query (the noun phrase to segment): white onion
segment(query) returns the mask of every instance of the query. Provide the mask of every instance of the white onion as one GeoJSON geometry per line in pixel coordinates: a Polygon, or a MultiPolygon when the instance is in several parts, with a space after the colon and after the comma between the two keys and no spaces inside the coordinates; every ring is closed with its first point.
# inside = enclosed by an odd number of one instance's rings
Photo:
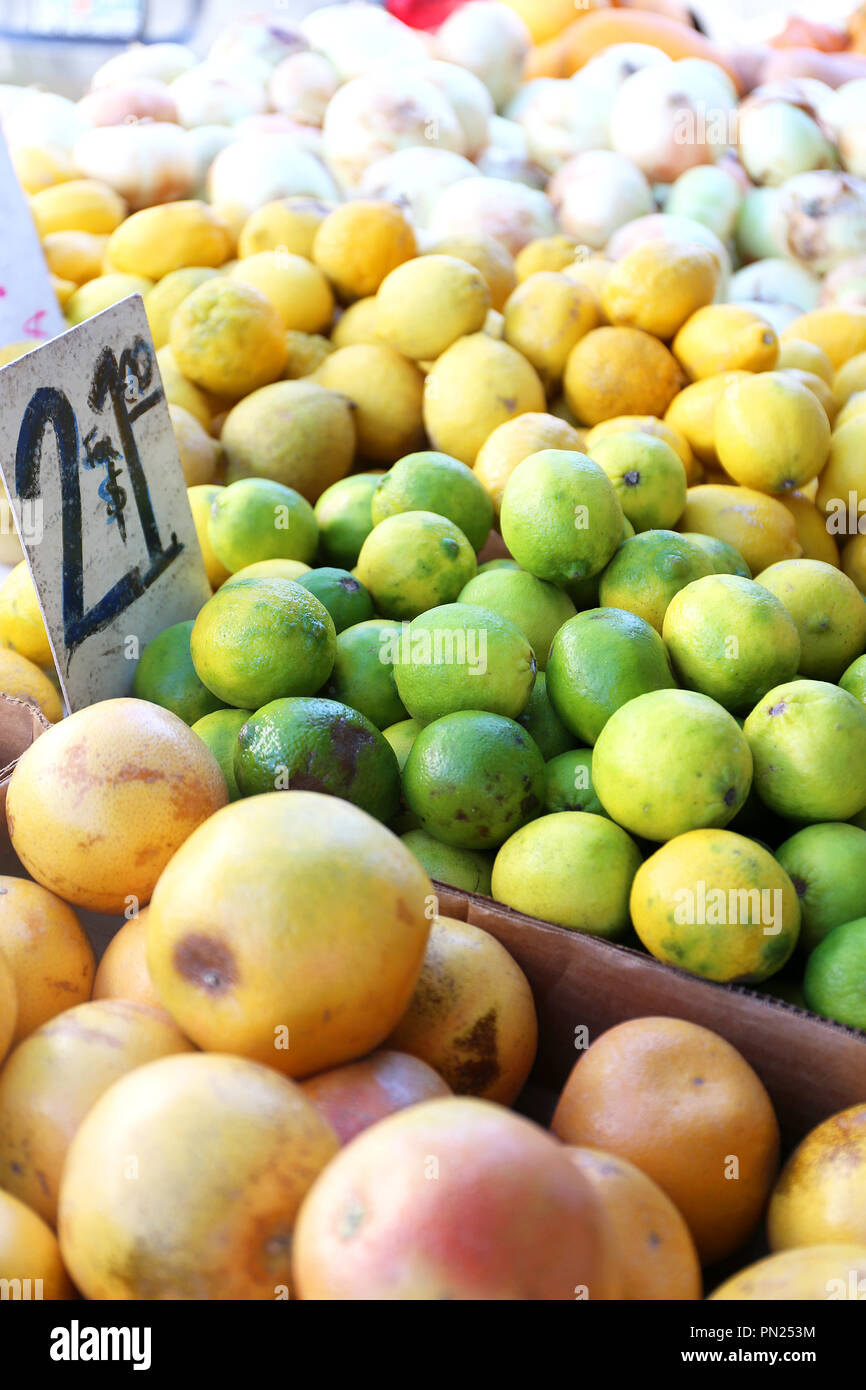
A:
{"type": "Polygon", "coordinates": [[[247,116],[266,110],[266,97],[262,86],[240,73],[232,77],[204,63],[180,77],[170,86],[177,105],[180,123],[187,128],[217,124],[231,125],[247,116]]]}
{"type": "Polygon", "coordinates": [[[24,146],[34,147],[53,146],[71,153],[77,138],[90,129],[90,122],[75,103],[55,93],[31,90],[23,96],[13,101],[10,109],[3,119],[3,134],[9,147],[24,146]]]}
{"type": "Polygon", "coordinates": [[[686,171],[672,184],[664,207],[667,213],[692,218],[711,228],[721,240],[726,241],[732,236],[743,200],[743,193],[735,175],[720,165],[698,165],[686,171]]]}
{"type": "Polygon", "coordinates": [[[653,201],[650,185],[644,175],[628,160],[612,151],[600,150],[581,154],[565,163],[548,185],[548,192],[564,232],[582,244],[601,251],[618,228],[652,211],[653,201]]]}
{"type": "Polygon", "coordinates": [[[434,84],[449,101],[463,130],[466,156],[472,160],[490,143],[489,125],[494,113],[493,101],[485,85],[470,71],[451,62],[432,60],[416,69],[419,77],[434,84]]]}
{"type": "Polygon", "coordinates": [[[782,251],[821,275],[846,259],[866,253],[866,183],[851,175],[832,171],[812,171],[794,177],[781,186],[774,212],[773,230],[782,251]]]}
{"type": "Polygon", "coordinates": [[[811,170],[833,167],[836,163],[835,151],[815,120],[800,108],[787,102],[757,98],[746,102],[740,107],[738,123],[738,145],[740,159],[748,175],[755,183],[777,187],[795,175],[811,170]]]}
{"type": "Polygon", "coordinates": [[[178,123],[177,105],[168,85],[155,79],[138,79],[127,83],[117,83],[91,91],[77,103],[78,112],[88,126],[116,125],[126,121],[145,119],[178,123]]]}
{"type": "Polygon", "coordinates": [[[323,126],[325,155],[329,166],[341,185],[348,190],[356,190],[367,167],[375,161],[404,148],[433,146],[463,154],[465,149],[463,130],[449,101],[433,83],[388,71],[356,78],[346,83],[336,94],[328,106],[323,126]]]}
{"type": "Polygon", "coordinates": [[[436,38],[437,51],[441,58],[469,69],[482,81],[489,91],[497,110],[502,110],[513,97],[519,86],[525,61],[532,45],[531,35],[525,24],[512,9],[496,0],[472,0],[452,12],[438,31],[436,38]]]}
{"type": "Polygon", "coordinates": [[[135,43],[109,59],[97,69],[91,80],[90,89],[94,90],[118,82],[132,81],[142,78],[152,78],[170,83],[183,73],[198,65],[199,60],[193,50],[184,45],[172,43],[159,43],[149,44],[135,43]]]}
{"type": "Polygon", "coordinates": [[[730,302],[757,302],[771,304],[787,304],[797,306],[802,314],[818,307],[821,286],[820,280],[807,269],[792,261],[777,257],[757,261],[739,270],[731,277],[727,297],[730,302]]]}
{"type": "Polygon", "coordinates": [[[304,194],[332,202],[339,197],[334,182],[323,164],[313,155],[299,147],[293,135],[268,134],[242,136],[218,153],[211,166],[208,178],[209,199],[233,225],[263,204],[281,198],[304,194]]]}
{"type": "Polygon", "coordinates": [[[586,151],[607,148],[609,144],[609,106],[589,89],[573,79],[550,82],[542,87],[520,113],[519,120],[526,134],[530,155],[548,174],[553,174],[570,158],[586,151]]]}
{"type": "Polygon", "coordinates": [[[356,1],[352,3],[328,5],[313,11],[300,24],[301,32],[313,50],[327,57],[343,81],[358,77],[385,62],[393,64],[397,68],[423,62],[430,56],[423,38],[415,31],[403,24],[377,5],[362,3],[356,1]]]}
{"type": "Polygon", "coordinates": [[[274,70],[269,84],[268,93],[271,104],[277,112],[283,112],[300,123],[321,127],[328,104],[340,85],[339,76],[330,61],[321,54],[310,52],[299,52],[284,59],[274,70]]]}
{"type": "Polygon", "coordinates": [[[429,230],[436,240],[456,234],[487,235],[499,241],[514,255],[531,240],[555,234],[557,228],[553,205],[544,193],[515,182],[490,177],[477,177],[454,184],[441,194],[429,223],[429,230]]]}
{"type": "Polygon", "coordinates": [[[843,167],[858,178],[866,177],[866,79],[858,79],[842,85],[834,92],[825,107],[825,118],[835,137],[843,167]]]}
{"type": "Polygon", "coordinates": [[[359,193],[363,198],[378,198],[397,203],[406,208],[416,228],[425,229],[428,225],[437,201],[444,190],[459,181],[477,177],[477,169],[469,160],[453,152],[428,147],[404,149],[375,162],[366,169],[360,184],[359,193]]]}
{"type": "Polygon", "coordinates": [[[736,108],[736,100],[718,80],[714,65],[702,63],[695,67],[694,60],[683,60],[665,65],[644,68],[626,80],[617,94],[610,117],[610,142],[614,150],[628,158],[653,182],[671,183],[688,168],[711,162],[730,142],[732,114],[736,108]]]}
{"type": "Polygon", "coordinates": [[[635,73],[645,68],[662,66],[672,61],[667,54],[649,45],[637,43],[623,43],[610,46],[597,54],[575,74],[571,80],[579,80],[582,86],[592,88],[609,109],[623,83],[635,73]]]}
{"type": "Polygon", "coordinates": [[[208,172],[215,157],[238,137],[238,128],[222,125],[203,125],[187,132],[188,143],[195,165],[195,174],[194,187],[200,194],[204,188],[208,172]]]}
{"type": "Polygon", "coordinates": [[[126,199],[132,210],[187,196],[193,189],[196,177],[196,163],[187,132],[178,125],[159,122],[141,122],[96,128],[81,135],[74,146],[73,161],[83,176],[100,180],[108,184],[126,199]]]}
{"type": "Polygon", "coordinates": [[[273,22],[258,16],[248,16],[231,22],[223,27],[211,46],[208,55],[209,60],[223,60],[230,62],[254,58],[273,68],[288,56],[307,49],[307,42],[298,26],[273,22]]]}

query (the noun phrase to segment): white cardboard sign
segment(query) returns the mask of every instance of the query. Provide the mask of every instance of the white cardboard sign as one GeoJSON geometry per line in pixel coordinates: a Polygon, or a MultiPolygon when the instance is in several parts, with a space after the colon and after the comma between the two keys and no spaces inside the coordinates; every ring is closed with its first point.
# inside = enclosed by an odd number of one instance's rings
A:
{"type": "Polygon", "coordinates": [[[75,710],[96,701],[129,693],[137,659],[147,642],[172,623],[193,618],[211,593],[191,513],[181,466],[141,297],[133,295],[0,370],[0,467],[41,605],[68,709],[75,710]]]}
{"type": "Polygon", "coordinates": [[[53,337],[62,332],[66,325],[51,284],[49,273],[31,214],[11,162],[5,142],[0,134],[0,346],[31,339],[36,343],[53,337]]]}

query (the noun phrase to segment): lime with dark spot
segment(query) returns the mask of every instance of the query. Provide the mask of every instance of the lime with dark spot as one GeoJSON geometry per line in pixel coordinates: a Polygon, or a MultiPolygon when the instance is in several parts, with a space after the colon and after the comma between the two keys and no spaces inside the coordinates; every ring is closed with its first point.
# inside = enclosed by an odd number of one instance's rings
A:
{"type": "Polygon", "coordinates": [[[372,618],[374,614],[373,604],[369,594],[360,581],[343,568],[323,567],[310,570],[298,578],[297,582],[314,594],[331,614],[337,634],[349,627],[372,618]]]}
{"type": "Polygon", "coordinates": [[[224,708],[224,702],[203,684],[196,672],[191,655],[190,642],[194,622],[190,620],[168,626],[144,647],[133,677],[132,693],[135,697],[162,706],[190,725],[209,713],[224,708]]]}

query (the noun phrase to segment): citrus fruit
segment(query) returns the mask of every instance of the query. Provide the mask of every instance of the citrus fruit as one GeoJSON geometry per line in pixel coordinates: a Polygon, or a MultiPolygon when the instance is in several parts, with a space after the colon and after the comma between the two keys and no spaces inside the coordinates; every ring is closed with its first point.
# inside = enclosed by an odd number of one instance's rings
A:
{"type": "Polygon", "coordinates": [[[220,446],[188,410],[175,404],[169,404],[168,408],[179,459],[187,488],[212,483],[220,458],[220,446]]]}
{"type": "Polygon", "coordinates": [[[629,1301],[694,1300],[701,1298],[702,1278],[696,1249],[687,1225],[675,1205],[657,1184],[627,1160],[596,1148],[572,1147],[566,1149],[571,1160],[591,1185],[601,1203],[623,1279],[622,1298],[629,1301]]]}
{"type": "Polygon", "coordinates": [[[202,684],[193,666],[189,640],[195,623],[190,620],[169,626],[143,648],[133,676],[133,695],[137,698],[162,706],[190,725],[210,713],[222,707],[221,701],[202,684]]]}
{"type": "Polygon", "coordinates": [[[209,537],[209,529],[211,509],[214,501],[223,490],[219,485],[204,484],[190,487],[187,493],[207,577],[213,589],[217,588],[228,578],[230,573],[218,559],[213,551],[209,537]]]}
{"type": "Polygon", "coordinates": [[[592,426],[616,416],[644,414],[662,416],[684,382],[683,374],[674,356],[658,339],[637,328],[605,326],[593,329],[582,337],[570,353],[565,368],[563,382],[565,399],[579,422],[592,426]]]}
{"type": "Polygon", "coordinates": [[[703,471],[684,435],[680,431],[656,416],[640,415],[631,415],[611,418],[596,425],[586,434],[585,449],[592,456],[593,445],[613,434],[622,432],[648,434],[670,445],[681,461],[686,473],[687,484],[691,486],[700,481],[703,471]]]}
{"type": "Polygon", "coordinates": [[[674,685],[666,650],[657,632],[638,615],[616,608],[593,608],[577,615],[561,627],[552,644],[546,674],[548,695],[557,713],[569,730],[585,743],[594,744],[605,724],[615,710],[630,700],[651,690],[668,689],[674,685]]]}
{"type": "Polygon", "coordinates": [[[276,310],[285,328],[310,333],[325,333],[330,326],[334,313],[334,297],[329,283],[322,271],[308,260],[283,248],[269,249],[247,255],[234,263],[229,272],[230,279],[257,289],[276,310]]]}
{"type": "Polygon", "coordinates": [[[629,611],[648,622],[661,635],[668,606],[677,593],[694,581],[711,573],[711,564],[705,552],[681,534],[667,529],[653,529],[623,540],[601,575],[599,586],[599,602],[602,607],[629,611]]]}
{"type": "Polygon", "coordinates": [[[706,378],[725,371],[744,370],[753,373],[765,373],[772,370],[778,358],[778,341],[776,333],[767,321],[742,304],[708,304],[691,314],[674,337],[671,350],[691,380],[706,378]]]}
{"type": "Polygon", "coordinates": [[[397,758],[401,773],[413,743],[422,726],[419,722],[411,718],[403,718],[382,729],[383,736],[389,742],[397,758]]]}
{"type": "Polygon", "coordinates": [[[147,970],[145,952],[146,922],[148,911],[147,906],[134,913],[112,937],[102,955],[94,978],[92,1000],[112,999],[127,1000],[161,1009],[160,1002],[147,970]]]}
{"type": "Polygon", "coordinates": [[[806,966],[803,987],[807,1007],[817,1014],[852,1028],[866,1030],[866,987],[863,980],[866,975],[866,917],[860,917],[836,926],[825,935],[812,952],[806,966]]]}
{"type": "Polygon", "coordinates": [[[404,767],[403,787],[407,802],[425,830],[449,845],[473,849],[497,848],[507,837],[542,810],[544,791],[544,760],[526,731],[509,719],[487,712],[462,710],[430,723],[418,734],[404,767]]]}
{"type": "Polygon", "coordinates": [[[346,1144],[359,1133],[389,1115],[427,1100],[452,1094],[450,1088],[440,1075],[424,1062],[406,1053],[387,1049],[378,1049],[366,1058],[327,1070],[302,1082],[299,1087],[332,1127],[342,1145],[346,1144]]]}
{"type": "Polygon", "coordinates": [[[56,1237],[48,1225],[29,1207],[5,1191],[0,1191],[0,1278],[9,1289],[8,1297],[15,1298],[16,1283],[20,1291],[17,1297],[50,1300],[72,1300],[75,1292],[64,1267],[56,1237]]]}
{"type": "Polygon", "coordinates": [[[424,1060],[441,1075],[455,1094],[478,1096],[510,1106],[523,1087],[536,1056],[537,1024],[532,992],[523,971],[496,938],[476,926],[439,915],[433,921],[422,966],[410,1004],[388,1040],[391,1046],[424,1060]]]}
{"type": "Polygon", "coordinates": [[[722,982],[753,982],[763,980],[783,967],[798,941],[800,913],[796,890],[785,871],[767,850],[753,840],[726,830],[698,829],[674,837],[640,866],[631,889],[630,916],[638,936],[654,957],[698,976],[722,982]]]}
{"type": "Polygon", "coordinates": [[[327,488],[319,497],[315,506],[315,515],[319,532],[319,560],[323,563],[350,569],[356,565],[363,542],[372,529],[371,500],[382,475],[375,473],[358,473],[345,478],[327,488]]]}
{"type": "Polygon", "coordinates": [[[462,531],[476,552],[480,551],[488,538],[493,521],[493,507],[487,492],[469,468],[458,460],[432,450],[408,455],[400,460],[380,478],[372,498],[371,509],[373,524],[377,525],[390,516],[409,511],[426,511],[447,518],[462,531]]]}
{"type": "Polygon", "coordinates": [[[385,1119],[356,1138],[334,1158],[304,1205],[294,1236],[293,1273],[301,1299],[458,1300],[574,1300],[577,1290],[593,1300],[616,1297],[617,1287],[596,1198],[565,1152],[537,1125],[499,1105],[475,1098],[457,1097],[427,1101],[385,1119]]]}
{"type": "Polygon", "coordinates": [[[866,596],[866,535],[858,535],[850,539],[845,545],[841,561],[842,570],[855,584],[859,591],[866,596]]]}
{"type": "Polygon", "coordinates": [[[788,324],[782,334],[783,342],[790,339],[805,340],[822,348],[837,370],[852,357],[866,350],[866,314],[862,306],[848,306],[844,308],[828,305],[805,313],[788,324]]]}
{"type": "Polygon", "coordinates": [[[141,274],[157,280],[185,266],[219,267],[231,255],[231,236],[229,227],[207,203],[197,200],[179,200],[145,208],[126,218],[110,235],[106,253],[113,267],[118,271],[141,274]]]}
{"type": "Polygon", "coordinates": [[[830,427],[825,410],[812,392],[785,373],[765,371],[740,377],[729,385],[720,399],[715,416],[715,435],[719,461],[726,472],[740,485],[771,493],[790,492],[815,478],[825,465],[830,445],[830,427]]]}
{"type": "Polygon", "coordinates": [[[778,499],[794,519],[798,540],[805,558],[813,560],[820,560],[839,568],[840,564],[839,548],[833,535],[828,529],[827,519],[805,493],[799,490],[781,495],[778,499]]]}
{"type": "Polygon", "coordinates": [[[101,275],[74,290],[64,305],[64,316],[68,325],[73,326],[80,324],[111,306],[132,295],[145,295],[153,288],[154,282],[149,277],[117,272],[101,275]]]}
{"type": "Polygon", "coordinates": [[[225,779],[230,802],[237,800],[241,794],[236,780],[234,768],[234,751],[238,733],[245,722],[253,714],[253,710],[220,708],[202,717],[192,724],[192,729],[210,750],[218,763],[225,779]]]}
{"type": "Polygon", "coordinates": [[[835,370],[831,360],[821,347],[804,339],[783,337],[779,345],[779,354],[777,362],[777,370],[798,368],[815,374],[832,388],[834,382],[835,370]]]}
{"type": "Polygon", "coordinates": [[[251,710],[282,696],[315,694],[327,679],[334,664],[336,636],[331,616],[318,599],[294,581],[276,578],[242,579],[218,591],[201,609],[192,630],[191,649],[195,670],[205,685],[225,704],[251,710]]]}
{"type": "Polygon", "coordinates": [[[504,543],[520,566],[538,578],[561,585],[591,577],[601,571],[611,558],[621,538],[623,515],[614,487],[602,469],[582,453],[560,450],[543,450],[523,460],[511,473],[502,499],[500,527],[504,543]]]}
{"type": "Polygon", "coordinates": [[[364,714],[377,729],[383,729],[406,718],[407,712],[398,693],[395,676],[403,630],[399,623],[384,619],[373,618],[344,629],[337,637],[333,670],[322,692],[330,699],[344,703],[364,714]]]}
{"type": "Polygon", "coordinates": [[[677,679],[683,686],[711,697],[729,711],[749,710],[773,686],[795,678],[800,660],[800,638],[797,627],[781,600],[757,582],[731,574],[713,574],[693,581],[674,595],[666,611],[662,632],[677,679]]]}
{"type": "Polygon", "coordinates": [[[412,619],[432,607],[453,602],[476,571],[475,553],[465,535],[453,522],[431,512],[421,510],[396,513],[380,522],[363,542],[357,565],[358,577],[370,593],[377,611],[391,619],[412,619]]]}
{"type": "Polygon", "coordinates": [[[136,1067],[162,1056],[194,1050],[174,1023],[162,1010],[124,999],[84,1002],[45,1022],[19,1045],[0,1076],[0,1180],[3,1188],[25,1202],[53,1227],[56,1223],[60,1174],[69,1144],[87,1111],[113,1082],[136,1067]]]}
{"type": "Polygon", "coordinates": [[[575,605],[560,588],[514,567],[490,570],[471,579],[461,592],[457,601],[489,610],[514,623],[524,634],[533,650],[540,672],[545,670],[551,643],[556,633],[566,621],[575,615],[575,605]]]}
{"type": "Polygon", "coordinates": [[[337,634],[349,627],[373,618],[373,605],[370,596],[361,583],[345,570],[332,567],[313,568],[298,578],[297,582],[316,596],[332,616],[337,634]]]}
{"type": "Polygon", "coordinates": [[[482,852],[444,844],[424,830],[416,829],[406,833],[401,838],[431,878],[461,890],[490,897],[492,864],[490,858],[482,852]]]}
{"type": "MultiPolygon", "coordinates": [[[[13,1044],[26,1037],[47,1020],[89,997],[95,970],[93,950],[76,915],[67,904],[41,886],[22,878],[3,876],[0,880],[0,946],[6,971],[11,973],[16,1008],[10,1038],[13,1044]]],[[[4,997],[11,998],[7,975],[4,997]]]]}
{"type": "Polygon", "coordinates": [[[599,1147],[632,1163],[660,1186],[685,1218],[704,1266],[738,1250],[759,1222],[779,1163],[779,1128],[768,1094],[755,1072],[729,1043],[709,1030],[676,1018],[645,1017],[629,1020],[605,1031],[584,1053],[571,1072],[554,1115],[552,1130],[566,1144],[599,1147]]]}
{"type": "Polygon", "coordinates": [[[32,661],[11,649],[0,647],[0,692],[26,702],[39,709],[50,722],[56,722],[62,718],[64,710],[58,693],[49,677],[32,661]]]}
{"type": "Polygon", "coordinates": [[[379,287],[377,295],[377,332],[382,340],[406,356],[418,360],[432,360],[438,357],[457,339],[482,330],[490,305],[490,292],[480,271],[473,266],[452,256],[429,254],[405,262],[390,272],[379,287]]]}
{"type": "Polygon", "coordinates": [[[585,812],[566,811],[545,815],[518,829],[498,851],[493,869],[492,890],[494,898],[523,913],[569,928],[612,939],[622,935],[628,924],[628,894],[641,858],[638,849],[627,833],[607,817],[585,812]],[[583,884],[579,896],[574,891],[574,882],[583,884]]]}
{"type": "Polygon", "coordinates": [[[72,179],[34,193],[30,205],[39,237],[51,232],[65,230],[87,231],[96,234],[110,234],[126,217],[127,209],[123,198],[104,182],[88,179],[72,179]]]}
{"type": "Polygon", "coordinates": [[[280,381],[261,387],[236,404],[227,414],[220,437],[229,483],[245,477],[259,477],[293,488],[312,504],[322,492],[349,473],[356,446],[353,403],[347,397],[307,379],[299,381],[280,381]]]}
{"type": "Polygon", "coordinates": [[[347,306],[340,315],[331,333],[330,341],[335,349],[366,344],[381,344],[377,329],[378,313],[378,300],[375,294],[355,301],[347,306]]]}
{"type": "Polygon", "coordinates": [[[524,279],[511,294],[504,308],[504,340],[520,352],[535,369],[549,392],[557,388],[562,378],[569,354],[583,336],[598,325],[600,318],[592,291],[554,270],[541,270],[524,279]]]}
{"type": "Polygon", "coordinates": [[[732,716],[709,697],[685,690],[656,690],[633,698],[611,715],[598,737],[593,753],[592,776],[596,793],[610,816],[633,834],[664,842],[691,829],[725,827],[746,801],[752,775],[752,758],[746,739],[732,716]]]}
{"type": "Polygon", "coordinates": [[[748,580],[751,575],[748,565],[735,547],[716,537],[696,532],[685,532],[681,533],[700,548],[708,558],[713,568],[714,573],[738,575],[748,580]]]}
{"type": "Polygon", "coordinates": [[[706,484],[688,489],[686,507],[680,522],[683,532],[698,532],[712,536],[727,543],[738,551],[754,576],[779,560],[797,558],[802,552],[793,518],[780,501],[752,489],[714,484],[706,484]]]}
{"type": "Polygon", "coordinates": [[[0,946],[0,1064],[7,1055],[16,1029],[18,1008],[16,984],[12,969],[0,946]]]}
{"type": "Polygon", "coordinates": [[[838,685],[863,703],[866,703],[866,662],[866,654],[856,658],[846,669],[838,680],[838,685]]]}
{"type": "Polygon", "coordinates": [[[426,253],[453,256],[476,267],[484,278],[490,291],[492,308],[501,312],[507,299],[517,283],[513,259],[505,245],[494,237],[483,234],[455,233],[437,239],[427,249],[426,253]]]}
{"type": "Polygon", "coordinates": [[[417,365],[380,341],[374,344],[359,344],[340,348],[325,358],[316,370],[314,379],[319,384],[348,398],[354,405],[353,415],[359,454],[366,459],[391,463],[423,447],[422,401],[424,378],[417,365]]]}
{"type": "Polygon", "coordinates": [[[176,310],[185,298],[199,285],[219,274],[217,269],[204,265],[178,268],[161,277],[145,296],[144,305],[154,345],[159,350],[169,342],[171,320],[176,310]]]}
{"type": "Polygon", "coordinates": [[[845,421],[838,422],[831,438],[825,466],[819,476],[816,504],[826,516],[828,532],[837,535],[859,530],[861,513],[859,504],[862,486],[862,459],[866,426],[866,420],[861,413],[845,421]],[[853,518],[848,515],[849,509],[854,512],[853,518]]]}
{"type": "Polygon", "coordinates": [[[243,725],[236,738],[234,754],[235,777],[242,796],[250,796],[270,791],[305,790],[341,797],[386,823],[397,811],[400,793],[399,769],[393,751],[373,724],[363,715],[345,705],[326,699],[294,699],[278,699],[258,709],[243,725]]]}
{"type": "Polygon", "coordinates": [[[845,821],[866,807],[866,708],[848,692],[826,682],[797,679],[773,688],[764,696],[745,720],[744,730],[754,761],[754,787],[764,804],[780,816],[803,821],[845,821]]]}
{"type": "Polygon", "coordinates": [[[730,1277],[709,1296],[711,1301],[820,1301],[851,1298],[861,1299],[866,1275],[866,1244],[831,1243],[786,1250],[757,1261],[730,1277]]]}
{"type": "Polygon", "coordinates": [[[66,230],[46,234],[42,239],[42,247],[49,270],[53,275],[79,285],[102,274],[108,236],[82,231],[66,230]]]}
{"type": "Polygon", "coordinates": [[[431,890],[427,875],[406,847],[377,821],[346,801],[310,792],[290,791],[240,800],[209,820],[171,861],[155,892],[148,923],[147,964],[163,1003],[189,1038],[206,1051],[228,1051],[258,1060],[293,1076],[307,1076],[364,1055],[383,1041],[407,1007],[424,954],[429,927],[424,905],[431,890]]]}
{"type": "Polygon", "coordinates": [[[432,446],[472,466],[485,442],[496,427],[526,412],[543,412],[546,404],[544,388],[538,374],[528,360],[514,348],[483,333],[473,333],[457,340],[435,361],[424,382],[423,421],[432,446]]]}
{"type": "Polygon", "coordinates": [[[165,1057],[136,1068],[111,1086],[88,1112],[69,1146],[59,1197],[59,1237],[64,1259],[78,1288],[91,1299],[272,1300],[280,1287],[288,1289],[292,1229],[303,1195],[338,1148],[337,1137],[323,1116],[298,1088],[272,1070],[240,1057],[195,1055],[165,1057]],[[134,1181],[129,1181],[130,1154],[135,1156],[134,1181]]]}
{"type": "Polygon", "coordinates": [[[300,561],[279,558],[267,560],[257,561],[238,570],[228,576],[220,587],[226,588],[246,580],[270,579],[274,578],[285,580],[298,581],[310,571],[310,566],[300,561]]]}
{"type": "Polygon", "coordinates": [[[26,559],[22,560],[8,573],[0,586],[0,644],[23,656],[38,666],[53,664],[53,657],[35,588],[26,559]]]}
{"type": "Polygon", "coordinates": [[[767,1229],[770,1248],[775,1251],[804,1246],[817,1246],[830,1242],[866,1244],[866,1206],[863,1193],[866,1182],[866,1104],[857,1104],[831,1116],[809,1132],[786,1162],[772,1195],[767,1218],[767,1229]]]}
{"type": "Polygon", "coordinates": [[[228,800],[224,779],[212,754],[178,717],[156,705],[137,699],[121,698],[103,701],[77,711],[42,734],[21,757],[10,780],[7,801],[7,820],[13,845],[24,867],[38,882],[71,903],[103,912],[122,912],[132,897],[137,907],[146,903],[165,864],[190,833],[228,800]]]}
{"type": "Polygon", "coordinates": [[[212,417],[216,412],[216,398],[210,395],[186,377],[180,370],[170,344],[166,343],[157,353],[157,360],[166,401],[170,404],[177,404],[193,415],[205,429],[210,429],[212,417]]]}
{"type": "Polygon", "coordinates": [[[311,259],[316,231],[331,210],[331,205],[308,195],[297,195],[270,201],[253,210],[243,225],[238,238],[238,255],[243,258],[263,251],[283,248],[292,254],[311,259]]]}
{"type": "Polygon", "coordinates": [[[569,750],[549,759],[546,764],[545,813],[553,813],[565,811],[586,812],[600,816],[607,815],[595,792],[591,776],[592,748],[579,748],[569,750]]]}
{"type": "Polygon", "coordinates": [[[393,667],[398,694],[409,715],[423,724],[461,710],[487,711],[515,720],[527,704],[536,676],[536,659],[526,636],[511,619],[469,602],[439,605],[414,619],[401,637],[399,659],[393,667]]]}
{"type": "Polygon", "coordinates": [[[649,434],[622,431],[611,433],[597,440],[590,448],[590,455],[602,468],[613,483],[624,514],[637,532],[658,528],[670,528],[676,525],[686,505],[686,474],[681,460],[670,445],[661,439],[649,434]]]}
{"type": "Polygon", "coordinates": [[[267,298],[253,287],[220,276],[203,282],[182,300],[171,320],[169,343],[180,371],[195,384],[218,395],[237,399],[278,378],[283,370],[286,358],[285,328],[279,314],[267,298]]]}
{"type": "Polygon", "coordinates": [[[574,742],[573,736],[559,717],[547,694],[545,672],[538,672],[528,701],[517,720],[530,734],[546,762],[550,759],[572,747],[574,742]]]}
{"type": "Polygon", "coordinates": [[[601,302],[605,315],[612,324],[641,329],[661,339],[669,339],[696,310],[711,303],[715,295],[719,274],[717,260],[708,249],[695,244],[667,242],[661,239],[646,241],[636,246],[614,264],[602,287],[601,302]]]}
{"type": "Polygon", "coordinates": [[[412,227],[399,207],[389,202],[355,199],[336,208],[322,221],[315,234],[312,253],[314,262],[325,274],[343,299],[350,300],[375,294],[388,274],[417,255],[417,247],[412,227]]]}
{"type": "Polygon", "coordinates": [[[310,562],[315,554],[318,535],[313,508],[297,491],[278,482],[263,478],[241,479],[222,490],[213,499],[209,525],[209,541],[218,560],[232,572],[258,561],[281,558],[310,562]]]}
{"type": "Polygon", "coordinates": [[[853,824],[826,822],[808,826],[786,839],[775,851],[776,858],[793,882],[800,902],[802,924],[800,943],[806,951],[811,951],[836,927],[866,915],[866,832],[853,824]]]}
{"type": "Polygon", "coordinates": [[[583,435],[570,424],[554,415],[529,411],[498,425],[483,442],[474,463],[474,472],[490,496],[495,513],[498,517],[505,487],[516,466],[531,455],[543,450],[580,451],[583,435]]]}
{"type": "MultiPolygon", "coordinates": [[[[718,373],[685,386],[673,399],[664,417],[664,422],[684,439],[700,464],[707,466],[718,466],[718,458],[715,431],[715,414],[720,400],[730,383],[748,374],[738,371],[728,371],[718,373]]],[[[690,486],[699,485],[700,478],[690,479],[690,486]]]]}
{"type": "Polygon", "coordinates": [[[798,629],[802,645],[798,670],[804,677],[835,682],[855,658],[861,654],[866,643],[866,603],[852,581],[835,567],[818,560],[801,559],[778,562],[756,575],[756,582],[774,594],[787,609],[798,629]]]}
{"type": "Polygon", "coordinates": [[[337,345],[330,339],[318,334],[307,334],[295,329],[286,332],[287,358],[282,377],[286,380],[294,380],[310,376],[315,372],[327,356],[336,350],[337,345]]]}

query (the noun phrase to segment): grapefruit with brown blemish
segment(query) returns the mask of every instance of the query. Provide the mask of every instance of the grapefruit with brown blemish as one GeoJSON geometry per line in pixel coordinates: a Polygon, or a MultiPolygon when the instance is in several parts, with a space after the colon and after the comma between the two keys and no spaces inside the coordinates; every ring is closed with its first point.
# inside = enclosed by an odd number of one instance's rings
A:
{"type": "Polygon", "coordinates": [[[75,912],[64,902],[41,886],[23,878],[0,876],[0,948],[14,980],[17,1003],[17,1017],[11,1040],[13,1044],[28,1036],[36,1028],[59,1013],[85,1001],[90,997],[95,968],[93,951],[75,912]]]}
{"type": "Polygon", "coordinates": [[[300,1087],[333,1127],[341,1143],[345,1144],[357,1134],[389,1115],[426,1100],[451,1094],[450,1087],[434,1069],[418,1058],[395,1050],[380,1049],[368,1057],[321,1073],[302,1082],[300,1087]]]}
{"type": "Polygon", "coordinates": [[[138,906],[146,904],[165,865],[190,834],[229,800],[225,780],[217,762],[205,744],[176,715],[144,700],[122,698],[99,702],[81,710],[46,731],[22,756],[9,783],[6,816],[14,849],[33,878],[69,902],[103,913],[123,912],[132,897],[138,906]]]}

